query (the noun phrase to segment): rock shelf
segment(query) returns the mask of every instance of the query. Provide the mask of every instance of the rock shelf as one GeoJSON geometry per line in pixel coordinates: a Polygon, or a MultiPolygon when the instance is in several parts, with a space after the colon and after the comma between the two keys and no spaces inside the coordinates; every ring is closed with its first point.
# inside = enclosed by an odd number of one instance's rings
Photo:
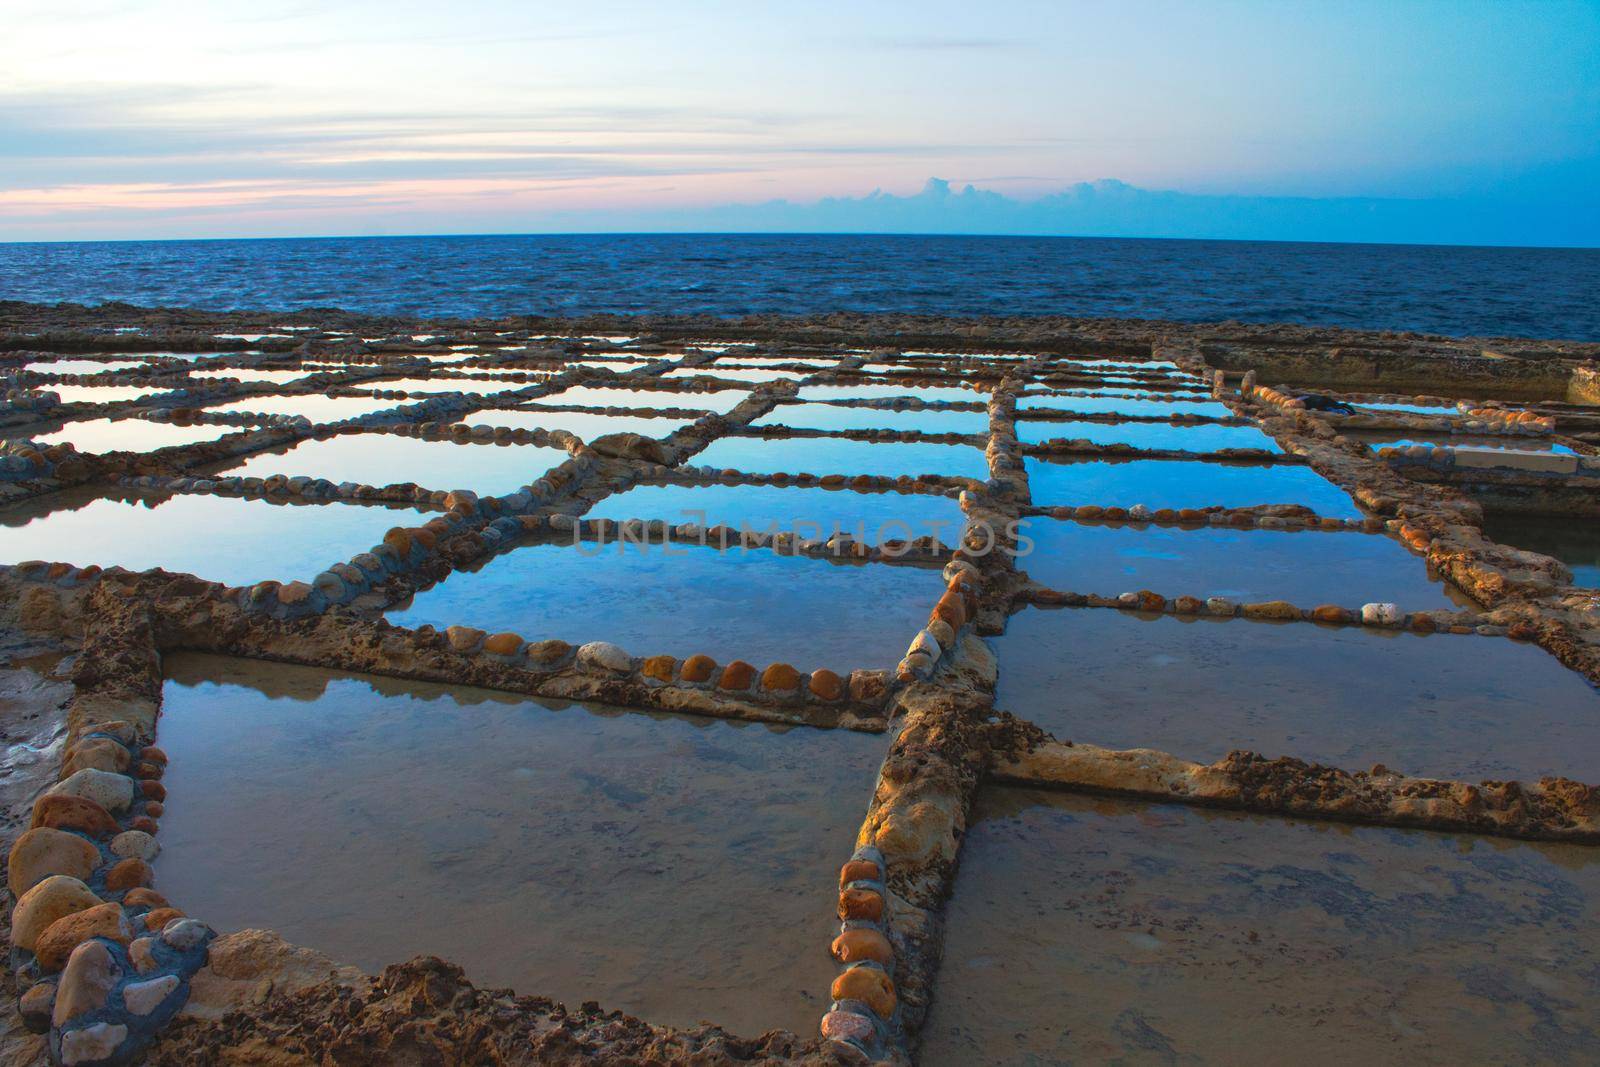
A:
{"type": "MultiPolygon", "coordinates": [[[[1037,1035],[966,1026],[959,1053],[940,1014],[1011,1003],[1002,975],[975,993],[967,881],[1018,880],[1020,871],[956,875],[975,821],[982,865],[1001,853],[979,799],[1003,788],[1118,796],[1119,812],[1230,808],[1241,839],[1331,821],[1593,848],[1600,840],[1589,718],[1600,708],[1600,594],[1557,559],[1491,537],[1484,512],[1543,520],[1593,515],[1598,346],[1278,327],[1045,319],[956,322],[913,318],[404,321],[326,312],[289,315],[0,304],[0,541],[38,527],[0,566],[0,650],[48,646],[72,657],[52,784],[25,799],[7,850],[11,984],[18,1016],[58,1064],[247,1063],[266,1047],[282,1062],[886,1063],[995,1061],[1047,1047],[1037,1035]],[[813,835],[802,790],[769,773],[737,787],[786,813],[760,832],[725,790],[726,812],[693,811],[742,844],[700,830],[683,861],[616,875],[663,894],[659,914],[739,914],[723,963],[675,999],[639,985],[624,960],[598,978],[559,972],[567,996],[600,989],[629,1015],[473,986],[456,966],[425,956],[368,974],[249,926],[251,915],[190,916],[154,882],[196,885],[182,847],[161,858],[163,818],[195,827],[195,796],[163,783],[193,781],[244,809],[271,805],[274,782],[231,785],[202,717],[184,721],[179,765],[159,745],[163,701],[196,652],[264,677],[356,677],[390,700],[403,686],[614,717],[651,766],[690,776],[663,740],[763,729],[762,752],[851,752],[805,788],[870,797],[853,842],[813,835]],[[812,924],[749,932],[761,879],[716,876],[726,855],[808,856],[769,884],[814,886],[812,924]],[[816,1033],[737,1036],[692,1020],[750,986],[718,1019],[750,1034],[815,1012],[816,1033]],[[572,566],[595,551],[633,553],[648,566],[572,566]],[[766,934],[817,941],[801,969],[766,934]],[[236,537],[201,524],[224,514],[261,528],[236,537]],[[783,990],[783,1016],[764,1014],[791,970],[816,988],[783,990]],[[1377,434],[1442,445],[1368,448],[1377,434]],[[86,522],[152,501],[129,521],[86,522]],[[1112,551],[1138,561],[1121,582],[1112,551]]],[[[497,931],[476,926],[457,944],[441,930],[393,942],[489,959],[497,931]]],[[[267,697],[215,701],[242,745],[270,719],[267,697]]],[[[412,758],[381,714],[342,757],[412,758]]],[[[446,809],[459,753],[411,783],[446,809]]],[[[403,810],[404,772],[360,775],[367,793],[403,810]]],[[[609,922],[576,903],[539,901],[562,930],[609,922]]],[[[1073,836],[1114,831],[1069,822],[1019,848],[1076,849],[1073,836]]],[[[569,721],[561,770],[582,783],[604,759],[580,754],[569,721]]],[[[287,861],[278,831],[238,845],[265,869],[287,861]]],[[[649,791],[616,779],[607,795],[619,825],[649,791]]],[[[1122,1031],[1056,1049],[1069,1060],[1109,1056],[1122,1031]]],[[[564,849],[509,849],[495,869],[513,873],[564,849]]],[[[339,852],[330,816],[304,828],[324,858],[339,852]]],[[[703,744],[699,758],[747,768],[732,742],[703,744]]],[[[291,714],[275,744],[292,750],[311,720],[291,714]]],[[[558,972],[481,964],[496,981],[558,972]]],[[[570,802],[571,784],[544,795],[544,809],[570,802]]],[[[444,728],[411,710],[419,737],[444,728]]]]}

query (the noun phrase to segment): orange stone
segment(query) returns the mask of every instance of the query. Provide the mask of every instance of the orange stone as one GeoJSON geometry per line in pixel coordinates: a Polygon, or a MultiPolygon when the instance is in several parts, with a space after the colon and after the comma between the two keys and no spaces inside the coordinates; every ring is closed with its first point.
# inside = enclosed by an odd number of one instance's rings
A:
{"type": "Polygon", "coordinates": [[[154,881],[153,871],[146,861],[131,857],[118,862],[106,875],[106,886],[108,891],[117,892],[138,887],[149,887],[154,881]]]}
{"type": "Polygon", "coordinates": [[[755,679],[755,666],[741,660],[734,660],[725,667],[718,685],[720,689],[731,691],[740,691],[747,690],[755,679]]]}
{"type": "Polygon", "coordinates": [[[1342,623],[1350,620],[1351,613],[1341,606],[1329,604],[1324,604],[1313,608],[1311,614],[1313,620],[1326,623],[1342,623]]]}
{"type": "Polygon", "coordinates": [[[158,932],[174,919],[185,918],[185,913],[178,909],[169,906],[150,909],[144,916],[147,931],[158,932]]]}
{"type": "Polygon", "coordinates": [[[1099,506],[1093,505],[1078,506],[1074,513],[1074,517],[1080,519],[1096,519],[1102,517],[1105,509],[1099,506]]]}
{"type": "Polygon", "coordinates": [[[130,944],[132,932],[120,905],[115,903],[104,903],[63,917],[55,921],[39,937],[34,949],[41,968],[47,972],[59,970],[77,946],[92,938],[99,937],[114,941],[124,946],[130,944]]]}
{"type": "Polygon", "coordinates": [[[142,761],[163,764],[168,763],[168,758],[165,752],[160,748],[153,746],[146,746],[141,750],[140,755],[142,761]]]}
{"type": "Polygon", "coordinates": [[[768,666],[761,676],[761,687],[766,692],[795,692],[800,686],[800,676],[798,670],[786,663],[776,663],[768,666]]]}
{"type": "Polygon", "coordinates": [[[676,659],[670,655],[657,655],[646,658],[643,662],[641,672],[647,677],[666,683],[672,682],[676,659]]]}
{"type": "Polygon", "coordinates": [[[832,984],[831,995],[834,1000],[854,1000],[866,1003],[873,1012],[885,1019],[892,1017],[896,1004],[896,997],[893,984],[885,972],[870,967],[853,967],[839,975],[832,984]]]}
{"type": "Polygon", "coordinates": [[[404,528],[392,528],[384,535],[383,543],[391,547],[402,559],[409,556],[412,544],[410,535],[404,528]]]}
{"type": "Polygon", "coordinates": [[[39,798],[34,807],[30,828],[45,827],[66,830],[76,830],[95,837],[112,835],[120,831],[119,824],[102,805],[86,798],[64,795],[47,795],[39,798]]]}
{"type": "Polygon", "coordinates": [[[1128,513],[1126,508],[1118,506],[1104,508],[1102,514],[1105,519],[1117,521],[1125,519],[1128,513]]]}
{"type": "Polygon", "coordinates": [[[840,873],[840,887],[842,888],[850,882],[862,880],[877,881],[882,879],[883,873],[879,865],[875,861],[854,859],[843,864],[840,873]]]}
{"type": "Polygon", "coordinates": [[[163,896],[152,889],[145,887],[138,887],[128,891],[123,898],[123,904],[128,908],[144,907],[153,909],[170,907],[169,901],[163,896]]]}
{"type": "Polygon", "coordinates": [[[842,931],[831,945],[831,952],[834,958],[844,964],[869,961],[878,963],[886,967],[893,963],[894,956],[892,947],[884,935],[877,930],[869,928],[857,928],[842,931]]]}
{"type": "Polygon", "coordinates": [[[882,896],[877,891],[862,889],[842,889],[839,895],[838,916],[841,920],[850,920],[854,919],[876,921],[882,919],[884,904],[882,896]]]}
{"type": "Polygon", "coordinates": [[[483,650],[491,654],[505,656],[513,656],[521,649],[523,641],[519,634],[508,632],[502,632],[491,635],[484,640],[483,650]]]}
{"type": "Polygon", "coordinates": [[[948,589],[940,598],[933,609],[933,615],[949,624],[955,630],[959,630],[966,620],[966,609],[960,594],[948,589]]]}
{"type": "Polygon", "coordinates": [[[844,690],[844,683],[840,676],[831,670],[819,669],[811,674],[808,685],[810,692],[821,700],[830,701],[836,701],[842,697],[844,690]]]}
{"type": "Polygon", "coordinates": [[[146,801],[144,809],[144,814],[153,819],[159,819],[164,812],[164,806],[161,802],[155,801],[146,801]]]}
{"type": "Polygon", "coordinates": [[[143,780],[138,783],[143,796],[156,801],[164,801],[166,797],[166,789],[159,781],[149,780],[143,780]]]}
{"type": "Polygon", "coordinates": [[[685,660],[682,669],[682,679],[687,682],[705,682],[713,675],[718,666],[715,660],[703,654],[695,654],[685,660]]]}
{"type": "Polygon", "coordinates": [[[413,542],[426,550],[431,550],[437,545],[437,537],[433,531],[422,527],[410,529],[409,534],[413,542]]]}
{"type": "Polygon", "coordinates": [[[148,816],[138,816],[130,821],[129,828],[154,835],[158,832],[158,825],[155,819],[148,816]]]}

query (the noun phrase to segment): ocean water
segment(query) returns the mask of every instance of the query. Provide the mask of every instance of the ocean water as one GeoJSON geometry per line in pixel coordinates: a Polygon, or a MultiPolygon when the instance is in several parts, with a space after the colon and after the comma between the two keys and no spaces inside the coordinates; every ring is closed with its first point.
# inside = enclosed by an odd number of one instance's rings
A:
{"type": "Polygon", "coordinates": [[[626,313],[739,315],[835,312],[1024,316],[1053,315],[1110,316],[1198,321],[1291,322],[1474,335],[1600,340],[1600,250],[1487,248],[1127,239],[879,235],[547,235],[0,244],[0,299],[278,310],[337,307],[365,313],[453,317],[626,313]]]}

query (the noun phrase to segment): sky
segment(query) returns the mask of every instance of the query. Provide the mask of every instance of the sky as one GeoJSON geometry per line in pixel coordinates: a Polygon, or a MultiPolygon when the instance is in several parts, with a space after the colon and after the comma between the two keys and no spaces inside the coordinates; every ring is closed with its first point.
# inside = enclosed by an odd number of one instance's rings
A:
{"type": "Polygon", "coordinates": [[[1600,0],[1195,3],[996,0],[834,3],[457,0],[450,4],[372,0],[0,0],[0,241],[330,235],[701,230],[1035,233],[1600,246],[1600,0]]]}

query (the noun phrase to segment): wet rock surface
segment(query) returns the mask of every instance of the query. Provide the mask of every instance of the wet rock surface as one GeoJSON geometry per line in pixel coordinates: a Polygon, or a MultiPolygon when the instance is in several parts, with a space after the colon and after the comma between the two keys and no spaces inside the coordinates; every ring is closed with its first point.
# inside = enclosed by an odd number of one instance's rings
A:
{"type": "Polygon", "coordinates": [[[801,1064],[821,1066],[844,1063],[815,1039],[804,1040],[782,1031],[744,1040],[712,1026],[680,1031],[663,1029],[589,1003],[574,1011],[545,999],[474,987],[459,968],[432,957],[385,968],[369,985],[357,988],[329,981],[273,997],[246,1011],[233,1011],[214,1021],[181,1017],[148,1052],[146,1062],[155,1067],[352,1063],[396,1066],[430,1061],[443,1064],[705,1064],[801,1064]]]}

